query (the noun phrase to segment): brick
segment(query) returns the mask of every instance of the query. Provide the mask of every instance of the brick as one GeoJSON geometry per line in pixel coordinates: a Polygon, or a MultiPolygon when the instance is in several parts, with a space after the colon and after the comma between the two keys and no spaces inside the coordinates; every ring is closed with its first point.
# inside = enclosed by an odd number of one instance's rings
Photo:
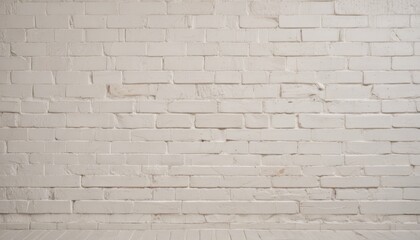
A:
{"type": "Polygon", "coordinates": [[[216,203],[212,202],[182,202],[182,213],[188,213],[211,214],[269,214],[273,212],[278,213],[282,213],[289,214],[298,212],[298,205],[294,202],[289,201],[277,202],[220,202],[216,203]]]}
{"type": "Polygon", "coordinates": [[[377,84],[384,83],[384,84],[391,83],[410,83],[411,81],[411,75],[409,72],[403,71],[367,71],[365,72],[364,73],[364,83],[368,84],[372,84],[379,83],[377,84]]]}
{"type": "Polygon", "coordinates": [[[273,187],[284,188],[306,188],[319,187],[319,182],[317,178],[315,177],[292,176],[281,176],[279,177],[273,177],[272,182],[273,187]]]}
{"type": "Polygon", "coordinates": [[[125,29],[132,28],[140,28],[145,26],[146,24],[146,17],[133,15],[120,15],[118,16],[108,16],[107,19],[107,27],[110,28],[121,28],[125,29]]]}
{"type": "Polygon", "coordinates": [[[355,28],[368,27],[368,17],[366,16],[341,16],[331,15],[327,15],[322,17],[322,25],[323,27],[342,28],[340,27],[347,28],[355,28]]]}
{"type": "Polygon", "coordinates": [[[56,28],[63,28],[65,29],[69,27],[69,20],[68,16],[62,15],[57,15],[55,16],[36,16],[36,27],[41,28],[49,28],[47,29],[56,28]]]}
{"type": "Polygon", "coordinates": [[[354,214],[358,214],[359,210],[359,206],[358,202],[344,201],[304,201],[306,202],[302,202],[300,208],[302,213],[306,214],[327,215],[354,214]]]}
{"type": "Polygon", "coordinates": [[[385,175],[386,176],[390,176],[397,175],[395,176],[402,175],[410,175],[412,171],[412,168],[409,166],[391,166],[393,167],[387,166],[367,166],[366,168],[365,166],[365,171],[366,175],[379,176],[385,175]]]}
{"type": "Polygon", "coordinates": [[[118,41],[119,39],[119,34],[117,29],[87,29],[86,32],[86,41],[91,42],[111,42],[118,41]]]}
{"type": "Polygon", "coordinates": [[[13,29],[14,28],[33,28],[35,25],[35,21],[33,16],[21,16],[7,15],[4,15],[0,16],[0,28],[4,29],[5,28],[9,28],[13,29]]]}
{"type": "Polygon", "coordinates": [[[167,38],[169,42],[203,42],[205,38],[205,32],[204,30],[192,29],[170,29],[168,32],[167,38]]]}
{"type": "Polygon", "coordinates": [[[16,13],[19,15],[33,15],[38,14],[43,15],[41,14],[46,14],[46,3],[18,3],[20,4],[16,4],[16,13]]]}
{"type": "Polygon", "coordinates": [[[391,151],[391,143],[387,142],[347,142],[346,145],[346,152],[352,154],[358,154],[362,153],[363,154],[371,154],[375,153],[380,154],[390,153],[391,151]]]}
{"type": "Polygon", "coordinates": [[[353,29],[346,29],[344,32],[344,38],[346,41],[357,42],[381,42],[394,41],[398,38],[394,35],[392,33],[389,29],[367,28],[357,28],[353,29]]]}
{"type": "Polygon", "coordinates": [[[191,71],[197,70],[201,70],[203,69],[204,61],[203,57],[165,57],[164,60],[164,69],[167,70],[193,70],[191,71]]]}
{"type": "Polygon", "coordinates": [[[183,114],[162,114],[157,116],[156,123],[157,128],[190,128],[192,125],[192,119],[191,115],[183,114]]]}
{"type": "Polygon", "coordinates": [[[245,16],[241,16],[240,19],[239,25],[243,28],[275,28],[278,26],[278,22],[276,18],[265,18],[259,17],[245,16]]]}
{"type": "Polygon", "coordinates": [[[209,113],[216,112],[217,110],[217,103],[214,101],[175,101],[168,104],[168,111],[172,112],[181,113],[209,113]]]}
{"type": "Polygon", "coordinates": [[[5,187],[80,187],[80,176],[59,176],[61,175],[53,176],[38,176],[35,175],[31,176],[1,176],[0,186],[5,187]]]}
{"type": "Polygon", "coordinates": [[[106,93],[106,89],[104,85],[68,85],[66,88],[66,96],[70,97],[91,98],[101,98],[105,97],[106,93]]]}
{"type": "Polygon", "coordinates": [[[411,200],[416,200],[420,199],[420,189],[416,188],[405,188],[404,190],[403,197],[404,199],[411,200]]]}
{"type": "Polygon", "coordinates": [[[359,188],[378,187],[379,185],[379,179],[374,177],[322,177],[321,180],[321,186],[323,187],[344,188],[359,188]]]}
{"type": "Polygon", "coordinates": [[[129,188],[136,187],[144,187],[149,186],[150,183],[148,179],[144,177],[121,176],[83,176],[82,181],[82,186],[87,188],[94,187],[125,187],[129,188]]]}
{"type": "Polygon", "coordinates": [[[342,148],[340,143],[326,142],[300,142],[298,146],[298,151],[299,153],[310,154],[339,154],[342,152],[342,148]]]}
{"type": "Polygon", "coordinates": [[[215,14],[220,15],[242,15],[247,13],[247,4],[243,2],[237,1],[233,2],[216,2],[215,5],[215,14]]]}
{"type": "Polygon", "coordinates": [[[152,70],[162,70],[162,59],[158,57],[147,57],[127,56],[120,56],[116,58],[116,62],[115,67],[118,70],[133,70],[137,71],[152,70]]]}
{"type": "Polygon", "coordinates": [[[20,125],[24,127],[64,127],[66,123],[66,119],[64,114],[43,114],[45,115],[37,114],[30,114],[26,115],[22,115],[20,121],[20,125]]]}
{"type": "Polygon", "coordinates": [[[160,15],[155,15],[157,16],[152,16],[148,17],[148,27],[153,28],[187,28],[189,25],[189,21],[187,17],[183,15],[170,15],[166,16],[160,15]]]}
{"type": "Polygon", "coordinates": [[[149,214],[157,213],[170,214],[177,214],[181,212],[181,202],[175,202],[155,201],[154,202],[148,201],[141,201],[139,202],[134,202],[134,207],[133,211],[136,213],[149,214]]]}
{"type": "Polygon", "coordinates": [[[166,4],[163,2],[141,2],[137,3],[133,2],[134,3],[120,3],[119,6],[119,10],[120,14],[165,14],[166,12],[166,4]]]}
{"type": "Polygon", "coordinates": [[[250,112],[262,112],[262,104],[261,102],[253,101],[254,102],[246,101],[224,101],[226,102],[221,102],[219,105],[219,112],[233,113],[250,112]]]}
{"type": "Polygon", "coordinates": [[[144,114],[136,115],[121,114],[116,116],[117,124],[118,128],[153,128],[155,119],[153,115],[144,114]]]}
{"type": "Polygon", "coordinates": [[[360,202],[360,210],[362,214],[366,214],[387,215],[396,215],[413,214],[417,214],[419,211],[419,207],[417,202],[403,201],[377,201],[371,202],[367,201],[364,201],[360,202]]]}
{"type": "MultiPolygon", "coordinates": [[[[1,229],[60,229],[64,231],[18,235],[24,238],[75,238],[67,229],[132,230],[158,230],[134,232],[101,231],[93,235],[138,239],[143,232],[146,239],[211,239],[269,239],[280,232],[271,229],[300,230],[316,229],[339,230],[411,230],[417,228],[420,173],[420,123],[419,14],[420,4],[413,0],[255,1],[9,1],[0,2],[0,166],[0,211],[3,215],[1,229]],[[258,231],[226,230],[227,228],[264,230],[258,231]],[[188,231],[163,231],[174,228],[188,231]]],[[[9,232],[2,233],[2,238],[12,238],[9,232]]]]}
{"type": "Polygon", "coordinates": [[[51,201],[45,200],[36,200],[29,202],[26,212],[31,214],[36,213],[71,213],[72,211],[71,206],[71,202],[69,201],[55,200],[49,200],[51,201]]]}
{"type": "Polygon", "coordinates": [[[212,14],[214,10],[213,4],[210,2],[198,2],[190,3],[176,2],[172,2],[168,4],[168,14],[189,14],[187,15],[196,14],[212,14]]]}
{"type": "Polygon", "coordinates": [[[298,58],[297,61],[297,69],[300,70],[304,71],[309,70],[321,70],[319,71],[328,70],[341,70],[345,69],[346,65],[346,63],[345,59],[341,58],[327,57],[313,57],[311,58],[298,58]]]}
{"type": "Polygon", "coordinates": [[[240,30],[220,29],[208,29],[207,32],[207,38],[206,38],[208,42],[256,42],[258,38],[258,32],[254,30],[240,30]]]}
{"type": "Polygon", "coordinates": [[[275,128],[294,128],[296,125],[297,119],[295,115],[283,114],[275,114],[271,116],[271,126],[275,128]]]}
{"type": "Polygon", "coordinates": [[[348,85],[336,84],[331,84],[326,87],[326,99],[368,99],[371,97],[372,93],[372,87],[370,86],[353,85],[347,84],[348,85]]]}
{"type": "Polygon", "coordinates": [[[331,115],[317,114],[300,114],[299,117],[299,125],[304,128],[343,128],[344,126],[344,117],[343,115],[329,114],[331,115]]]}
{"type": "Polygon", "coordinates": [[[102,45],[98,43],[70,43],[68,47],[69,51],[69,55],[74,56],[91,56],[102,55],[103,52],[102,45]]]}
{"type": "Polygon", "coordinates": [[[321,23],[321,19],[320,16],[312,15],[297,15],[295,16],[280,16],[279,19],[279,27],[282,28],[313,28],[320,27],[321,23]]]}
{"type": "Polygon", "coordinates": [[[250,153],[265,154],[279,154],[292,153],[296,153],[297,151],[297,146],[296,142],[250,142],[249,145],[249,149],[250,153]]]}
{"type": "Polygon", "coordinates": [[[98,3],[94,2],[86,2],[85,5],[85,10],[87,14],[97,15],[108,14],[116,14],[117,12],[117,8],[118,4],[117,3],[109,2],[102,2],[98,3]]]}
{"type": "Polygon", "coordinates": [[[414,56],[410,56],[412,57],[393,57],[392,62],[392,69],[395,70],[418,70],[419,68],[418,64],[420,61],[420,57],[414,56]]]}
{"type": "Polygon", "coordinates": [[[356,115],[357,114],[354,114],[350,115],[346,115],[346,127],[349,128],[365,128],[369,129],[376,128],[391,128],[392,124],[392,117],[388,115],[370,114],[371,115],[366,114],[356,115]]]}
{"type": "Polygon", "coordinates": [[[146,44],[140,43],[110,43],[108,44],[104,44],[104,51],[107,55],[116,56],[137,56],[146,55],[146,44]]]}
{"type": "Polygon", "coordinates": [[[84,12],[84,4],[82,3],[54,3],[50,2],[52,3],[47,3],[47,13],[53,15],[63,15],[70,14],[68,15],[75,14],[83,14],[84,12]]]}
{"type": "Polygon", "coordinates": [[[303,29],[302,32],[302,40],[305,41],[328,41],[330,42],[339,41],[339,31],[335,29],[303,29]]]}
{"type": "Polygon", "coordinates": [[[196,117],[195,122],[195,126],[198,128],[238,128],[242,127],[243,123],[243,118],[241,115],[233,114],[197,114],[196,117]]]}
{"type": "Polygon", "coordinates": [[[363,100],[365,101],[349,100],[345,100],[341,101],[334,101],[328,104],[327,105],[328,110],[333,113],[370,113],[379,112],[381,108],[380,103],[377,101],[367,100],[369,101],[363,100]]]}
{"type": "Polygon", "coordinates": [[[69,65],[70,59],[65,57],[33,57],[32,60],[32,68],[33,70],[54,71],[54,70],[58,71],[62,71],[69,70],[69,65]]]}
{"type": "Polygon", "coordinates": [[[124,79],[123,82],[128,84],[143,83],[169,83],[172,79],[172,75],[170,72],[158,71],[153,71],[149,72],[145,71],[144,72],[136,71],[125,71],[123,75],[124,75],[124,79]]]}
{"type": "Polygon", "coordinates": [[[30,72],[22,71],[14,71],[11,75],[11,77],[12,83],[21,84],[52,84],[53,82],[53,77],[52,72],[44,71],[34,71],[30,72]]]}
{"type": "Polygon", "coordinates": [[[109,213],[107,214],[114,213],[129,213],[133,212],[133,204],[132,202],[120,201],[92,201],[87,200],[83,201],[76,201],[74,204],[74,211],[77,213],[109,213]]]}
{"type": "Polygon", "coordinates": [[[111,152],[114,153],[122,153],[126,152],[137,153],[165,153],[166,151],[166,144],[162,142],[129,142],[131,143],[123,142],[113,142],[111,146],[111,152]]]}
{"type": "Polygon", "coordinates": [[[356,57],[354,58],[350,58],[349,63],[349,69],[354,70],[389,70],[391,67],[391,59],[384,57],[356,57]]]}
{"type": "Polygon", "coordinates": [[[318,56],[327,55],[327,45],[324,43],[276,43],[274,46],[274,55],[285,56],[305,56],[309,55],[318,56]]]}
{"type": "Polygon", "coordinates": [[[265,108],[265,112],[272,113],[284,113],[305,112],[321,112],[322,106],[320,103],[311,101],[303,100],[289,100],[291,101],[283,100],[278,100],[274,101],[266,101],[264,104],[265,108]]]}
{"type": "Polygon", "coordinates": [[[95,127],[100,126],[105,127],[109,127],[113,126],[114,120],[113,116],[110,114],[101,114],[77,113],[73,113],[71,114],[67,114],[67,126],[72,127],[95,127]]]}
{"type": "Polygon", "coordinates": [[[371,48],[371,54],[375,56],[397,56],[412,55],[413,53],[413,49],[412,44],[408,43],[372,43],[370,44],[371,48]]]}
{"type": "Polygon", "coordinates": [[[392,120],[392,126],[397,127],[414,127],[414,128],[419,126],[419,116],[412,114],[403,114],[399,115],[395,115],[392,120]]]}
{"type": "Polygon", "coordinates": [[[29,70],[29,59],[22,58],[18,57],[0,57],[0,70],[29,70]]]}
{"type": "Polygon", "coordinates": [[[147,47],[147,54],[150,56],[181,56],[186,54],[186,45],[183,43],[149,43],[147,47]]]}
{"type": "Polygon", "coordinates": [[[368,53],[369,46],[367,43],[357,42],[335,42],[337,43],[332,43],[330,46],[329,51],[331,55],[341,56],[345,55],[346,56],[360,56],[367,55],[368,53]]]}
{"type": "Polygon", "coordinates": [[[388,85],[382,84],[383,85],[378,85],[373,88],[372,94],[379,98],[383,99],[387,99],[408,98],[414,98],[418,96],[419,94],[418,89],[419,91],[419,86],[417,85],[412,86],[409,84],[397,84],[393,85],[393,84],[388,85]]]}
{"type": "Polygon", "coordinates": [[[143,42],[156,42],[163,41],[165,38],[165,32],[164,30],[156,29],[126,29],[126,40],[129,41],[133,41],[138,42],[136,41],[143,42]]]}
{"type": "Polygon", "coordinates": [[[223,27],[225,24],[225,20],[224,16],[206,15],[197,15],[199,16],[194,16],[194,27],[197,28],[201,29],[204,28],[215,28],[215,29],[223,27]]]}

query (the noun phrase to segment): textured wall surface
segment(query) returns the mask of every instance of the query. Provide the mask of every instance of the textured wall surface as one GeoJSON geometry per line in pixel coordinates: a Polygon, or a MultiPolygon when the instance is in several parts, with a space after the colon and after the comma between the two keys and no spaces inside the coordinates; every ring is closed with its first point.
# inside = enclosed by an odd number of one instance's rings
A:
{"type": "Polygon", "coordinates": [[[262,1],[83,1],[1,0],[0,8],[0,228],[19,229],[180,229],[185,228],[284,229],[420,229],[420,0],[262,1]]]}

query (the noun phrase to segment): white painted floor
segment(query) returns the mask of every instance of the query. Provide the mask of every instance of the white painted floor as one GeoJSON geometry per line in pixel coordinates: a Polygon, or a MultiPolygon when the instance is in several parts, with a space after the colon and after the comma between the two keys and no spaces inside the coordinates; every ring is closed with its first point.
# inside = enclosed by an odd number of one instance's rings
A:
{"type": "Polygon", "coordinates": [[[420,240],[420,231],[376,231],[371,230],[361,231],[312,231],[258,230],[146,230],[142,231],[118,230],[0,230],[0,240],[220,240],[314,240],[407,240],[420,240]]]}

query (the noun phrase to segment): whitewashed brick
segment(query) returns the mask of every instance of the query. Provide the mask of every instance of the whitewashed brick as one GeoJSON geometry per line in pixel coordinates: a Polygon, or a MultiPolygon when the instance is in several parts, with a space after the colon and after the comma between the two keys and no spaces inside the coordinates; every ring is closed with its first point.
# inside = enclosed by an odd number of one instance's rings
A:
{"type": "Polygon", "coordinates": [[[345,59],[341,58],[327,57],[315,57],[311,58],[307,57],[309,58],[297,58],[297,69],[300,70],[304,71],[309,70],[321,70],[319,71],[328,70],[341,70],[345,69],[346,65],[346,63],[345,59]]]}
{"type": "Polygon", "coordinates": [[[419,211],[419,207],[417,202],[403,201],[378,201],[372,202],[364,201],[360,203],[360,212],[363,214],[368,214],[391,215],[396,215],[413,214],[417,214],[419,211]]]}
{"type": "Polygon", "coordinates": [[[411,75],[409,72],[403,71],[367,71],[365,72],[364,73],[364,83],[368,84],[381,83],[385,83],[383,84],[390,83],[410,83],[411,81],[411,75]]]}
{"type": "Polygon", "coordinates": [[[243,119],[242,115],[236,114],[197,114],[196,117],[195,122],[195,126],[198,128],[239,128],[243,126],[243,119]]]}
{"type": "Polygon", "coordinates": [[[391,128],[393,119],[392,120],[392,116],[386,115],[372,114],[366,115],[368,114],[353,114],[351,115],[346,115],[346,127],[349,128],[365,128],[369,129],[376,128],[391,128]]]}
{"type": "Polygon", "coordinates": [[[323,187],[344,188],[359,188],[374,187],[378,187],[379,185],[379,178],[371,177],[322,177],[321,180],[321,186],[323,187]]]}
{"type": "Polygon", "coordinates": [[[131,213],[133,210],[133,204],[132,202],[120,201],[98,201],[84,200],[82,201],[76,201],[74,204],[74,211],[77,213],[131,213]]]}
{"type": "Polygon", "coordinates": [[[299,117],[299,125],[304,128],[342,128],[344,124],[344,116],[340,115],[318,115],[300,114],[299,117]]]}
{"type": "Polygon", "coordinates": [[[295,202],[286,202],[288,201],[280,202],[221,202],[216,203],[212,202],[182,202],[182,212],[185,213],[215,214],[236,214],[240,213],[247,214],[268,214],[273,211],[276,213],[295,213],[298,211],[298,207],[295,202]]]}
{"type": "Polygon", "coordinates": [[[107,27],[112,28],[124,28],[122,29],[129,28],[139,28],[144,27],[146,23],[146,19],[144,16],[128,15],[120,15],[116,16],[108,16],[107,19],[107,27]]]}
{"type": "Polygon", "coordinates": [[[356,28],[367,27],[368,25],[368,17],[366,16],[341,16],[331,15],[327,15],[322,17],[322,26],[326,27],[341,28],[356,28]]]}
{"type": "Polygon", "coordinates": [[[202,57],[165,57],[164,60],[164,69],[167,70],[202,70],[203,68],[204,62],[204,58],[202,57]]]}
{"type": "Polygon", "coordinates": [[[320,16],[312,15],[295,15],[285,16],[285,15],[279,17],[279,27],[282,28],[313,28],[320,27],[321,23],[321,19],[320,16]]]}
{"type": "Polygon", "coordinates": [[[285,56],[321,56],[326,55],[328,54],[327,49],[327,45],[324,43],[278,43],[274,44],[274,55],[285,56]]]}
{"type": "Polygon", "coordinates": [[[191,115],[183,114],[162,114],[157,116],[156,123],[157,128],[190,128],[192,125],[192,119],[191,115]]]}
{"type": "MultiPolygon", "coordinates": [[[[420,43],[420,2],[412,0],[258,1],[40,1],[8,1],[0,2],[0,211],[2,215],[1,229],[18,229],[157,230],[144,232],[145,239],[268,239],[285,235],[272,229],[295,230],[306,236],[305,230],[361,230],[359,236],[376,239],[372,230],[381,230],[381,238],[387,238],[389,229],[412,230],[418,227],[420,157],[420,100],[420,43]],[[256,232],[231,229],[262,229],[256,232]]],[[[19,233],[24,239],[53,238],[67,239],[87,236],[63,231],[19,233]]],[[[143,231],[98,231],[89,237],[140,238],[143,231]]],[[[0,233],[3,238],[11,238],[8,231],[0,233]]]]}
{"type": "Polygon", "coordinates": [[[213,4],[210,2],[201,2],[191,3],[173,2],[168,4],[168,14],[212,14],[213,12],[213,4]]]}
{"type": "Polygon", "coordinates": [[[71,208],[71,202],[69,201],[57,200],[49,200],[51,201],[45,200],[36,200],[29,202],[29,203],[27,207],[27,213],[71,213],[72,209],[71,208]]]}
{"type": "Polygon", "coordinates": [[[116,14],[117,12],[117,5],[119,4],[112,2],[103,2],[99,3],[93,2],[86,2],[85,4],[85,8],[86,14],[98,15],[107,14],[116,14]]]}
{"type": "Polygon", "coordinates": [[[34,71],[30,72],[24,71],[16,71],[12,72],[11,77],[12,83],[21,84],[52,84],[53,82],[53,77],[52,72],[44,71],[34,71]]]}
{"type": "Polygon", "coordinates": [[[274,28],[278,26],[278,22],[276,18],[269,18],[257,17],[245,16],[241,16],[240,19],[239,25],[243,28],[274,28]]]}
{"type": "Polygon", "coordinates": [[[305,41],[331,41],[329,42],[339,41],[339,31],[335,29],[303,29],[302,32],[302,40],[305,41]]]}
{"type": "Polygon", "coordinates": [[[156,29],[127,29],[126,32],[126,41],[135,42],[156,42],[163,41],[165,38],[165,32],[164,30],[156,29]]]}
{"type": "Polygon", "coordinates": [[[319,202],[311,201],[302,202],[302,203],[300,207],[302,213],[307,214],[312,214],[321,215],[325,214],[329,215],[350,214],[358,214],[359,210],[359,205],[357,202],[343,201],[325,201],[319,202]]]}
{"type": "Polygon", "coordinates": [[[56,75],[56,83],[59,84],[67,84],[74,85],[72,84],[79,85],[88,84],[90,81],[90,74],[86,72],[68,71],[58,71],[56,75]]]}
{"type": "Polygon", "coordinates": [[[153,28],[186,28],[190,25],[189,20],[185,15],[170,15],[166,16],[162,15],[154,15],[156,16],[152,16],[148,17],[148,27],[153,28]]]}
{"type": "Polygon", "coordinates": [[[132,55],[137,56],[146,55],[146,44],[142,43],[109,43],[105,44],[104,45],[104,50],[105,54],[113,56],[130,56],[132,55]]]}

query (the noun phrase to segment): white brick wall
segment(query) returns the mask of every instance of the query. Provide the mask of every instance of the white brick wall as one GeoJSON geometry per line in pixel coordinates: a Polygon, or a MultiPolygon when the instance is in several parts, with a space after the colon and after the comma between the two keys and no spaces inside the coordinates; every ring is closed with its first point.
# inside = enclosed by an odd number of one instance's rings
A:
{"type": "Polygon", "coordinates": [[[192,228],[331,229],[420,229],[420,0],[360,0],[204,1],[139,1],[135,0],[97,1],[8,0],[0,3],[0,228],[65,229],[169,229],[192,228]]]}

